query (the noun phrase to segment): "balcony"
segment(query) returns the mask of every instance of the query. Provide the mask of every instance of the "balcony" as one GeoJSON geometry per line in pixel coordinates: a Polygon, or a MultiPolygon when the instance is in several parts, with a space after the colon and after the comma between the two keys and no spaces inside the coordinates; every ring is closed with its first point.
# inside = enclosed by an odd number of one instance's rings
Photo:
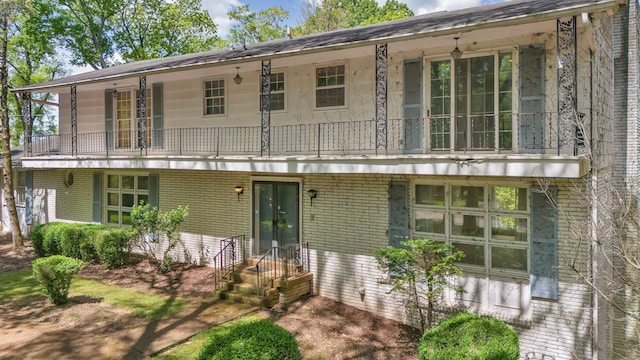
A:
{"type": "Polygon", "coordinates": [[[101,157],[122,156],[180,156],[239,157],[311,156],[320,158],[326,156],[412,156],[421,155],[425,157],[440,155],[542,154],[561,156],[575,156],[584,142],[576,129],[562,132],[569,135],[562,138],[559,134],[559,113],[521,113],[517,114],[485,114],[450,117],[435,117],[420,119],[391,119],[377,127],[375,120],[369,120],[271,126],[268,131],[263,132],[261,126],[235,127],[171,128],[147,130],[145,136],[142,131],[126,130],[111,132],[77,133],[75,150],[72,134],[37,136],[25,140],[26,157],[53,156],[97,156],[101,157]]]}

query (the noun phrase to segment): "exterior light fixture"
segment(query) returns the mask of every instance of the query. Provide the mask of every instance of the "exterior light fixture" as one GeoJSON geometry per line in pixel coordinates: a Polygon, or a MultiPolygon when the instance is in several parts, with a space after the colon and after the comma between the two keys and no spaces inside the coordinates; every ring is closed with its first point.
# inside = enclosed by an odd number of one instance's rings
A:
{"type": "Polygon", "coordinates": [[[234,189],[235,193],[237,194],[238,200],[239,202],[240,200],[240,195],[243,194],[244,190],[245,189],[241,186],[236,186],[234,189]]]}
{"type": "Polygon", "coordinates": [[[115,98],[117,96],[117,92],[116,83],[113,84],[113,89],[112,93],[115,98]]]}
{"type": "Polygon", "coordinates": [[[239,67],[236,67],[237,71],[237,73],[235,77],[233,79],[235,83],[239,85],[239,83],[240,85],[243,79],[239,74],[239,67]]]}
{"type": "Polygon", "coordinates": [[[452,58],[455,60],[460,60],[463,54],[463,53],[458,47],[458,41],[460,38],[461,37],[457,36],[455,37],[454,37],[456,44],[456,45],[453,51],[450,53],[452,58]]]}
{"type": "Polygon", "coordinates": [[[314,189],[311,189],[307,191],[309,197],[311,202],[311,207],[313,204],[313,199],[317,198],[317,196],[318,192],[314,189]]]}

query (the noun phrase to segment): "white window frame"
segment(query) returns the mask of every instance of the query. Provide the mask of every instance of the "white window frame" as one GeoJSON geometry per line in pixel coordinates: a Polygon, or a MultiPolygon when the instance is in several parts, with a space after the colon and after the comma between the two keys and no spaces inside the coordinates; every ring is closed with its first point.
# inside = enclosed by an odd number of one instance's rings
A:
{"type": "MultiPolygon", "coordinates": [[[[271,90],[270,95],[279,94],[283,95],[283,109],[270,109],[270,112],[274,113],[283,113],[287,112],[287,85],[288,79],[286,70],[278,70],[280,69],[273,71],[272,69],[271,76],[282,74],[283,78],[282,83],[283,81],[284,87],[283,85],[283,90],[279,90],[275,91],[271,90]]],[[[263,92],[262,94],[262,75],[260,72],[258,75],[258,95],[259,93],[258,104],[259,106],[258,111],[262,110],[261,104],[263,92]]]]}
{"type": "Polygon", "coordinates": [[[141,196],[146,196],[148,203],[149,195],[149,174],[145,173],[117,173],[114,172],[105,174],[104,199],[105,199],[104,208],[106,219],[105,224],[126,227],[131,226],[123,222],[123,213],[130,213],[134,205],[138,205],[141,196]],[[122,184],[122,177],[132,176],[134,179],[133,189],[123,189],[122,184]],[[133,195],[134,199],[133,206],[129,207],[122,204],[123,196],[124,194],[133,195]],[[118,187],[116,188],[109,187],[109,176],[118,176],[118,187]],[[139,177],[147,177],[147,189],[143,189],[139,188],[139,177]],[[118,216],[118,223],[110,222],[110,213],[117,212],[118,216]],[[110,204],[110,194],[117,194],[117,204],[110,204]]]}
{"type": "MultiPolygon", "coordinates": [[[[226,77],[217,77],[215,78],[211,78],[203,79],[202,84],[202,89],[203,109],[202,113],[204,117],[219,117],[226,116],[228,111],[227,101],[228,95],[228,82],[226,77]],[[223,82],[222,90],[224,94],[213,96],[207,97],[207,82],[219,82],[221,81],[223,82]],[[208,113],[207,110],[208,109],[207,102],[208,99],[214,100],[217,99],[222,99],[222,104],[212,106],[212,109],[221,106],[223,110],[221,113],[208,113]]],[[[218,87],[214,89],[221,89],[218,87]]]]}
{"type": "Polygon", "coordinates": [[[454,243],[461,244],[483,246],[484,263],[482,266],[464,263],[457,264],[466,272],[489,275],[506,276],[514,278],[528,279],[531,268],[530,259],[530,244],[531,228],[530,209],[531,205],[530,201],[531,196],[529,188],[525,184],[501,183],[465,183],[453,182],[444,184],[432,182],[417,182],[412,185],[412,227],[413,231],[412,238],[427,238],[444,242],[450,245],[454,243]],[[523,241],[502,240],[493,238],[491,232],[492,216],[508,216],[518,219],[526,219],[527,224],[526,228],[527,240],[523,241]],[[493,208],[494,201],[491,197],[491,192],[493,187],[509,187],[526,189],[526,210],[506,210],[493,208]],[[491,251],[492,247],[526,250],[526,271],[512,269],[492,268],[492,262],[491,251]],[[454,186],[483,187],[483,208],[475,208],[455,207],[452,203],[454,186]],[[456,215],[472,215],[481,217],[484,224],[483,236],[461,236],[452,234],[452,218],[456,215]],[[417,220],[419,211],[428,211],[444,214],[444,233],[437,233],[422,231],[418,231],[417,220]],[[423,204],[417,204],[417,187],[422,185],[437,186],[444,186],[444,206],[423,204]]]}
{"type": "MultiPolygon", "coordinates": [[[[500,98],[501,94],[499,86],[500,71],[499,66],[500,55],[506,53],[510,53],[512,62],[511,95],[512,99],[511,108],[511,114],[518,114],[519,81],[518,58],[519,52],[518,47],[509,47],[507,48],[500,48],[489,51],[482,51],[470,53],[465,53],[461,60],[465,61],[469,59],[488,56],[493,56],[494,68],[494,112],[495,116],[494,143],[493,149],[468,149],[475,151],[508,152],[518,148],[517,141],[518,137],[517,116],[512,116],[511,125],[511,132],[512,136],[511,143],[509,148],[500,148],[500,125],[499,118],[501,113],[500,108],[500,98]]],[[[436,62],[449,61],[451,68],[450,79],[450,119],[449,123],[450,127],[449,131],[450,141],[449,148],[440,148],[432,149],[431,138],[431,120],[425,125],[427,144],[429,151],[462,151],[457,149],[456,139],[456,81],[454,60],[450,57],[433,57],[425,60],[426,90],[426,100],[425,105],[427,109],[427,113],[431,116],[431,97],[432,93],[431,84],[431,63],[436,62]]],[[[472,144],[472,140],[469,138],[465,140],[465,147],[472,144]]],[[[467,131],[471,131],[469,125],[467,131]]],[[[470,137],[469,132],[466,136],[470,137]]]]}
{"type": "Polygon", "coordinates": [[[315,110],[325,110],[340,109],[347,108],[348,102],[347,103],[348,95],[347,86],[348,78],[347,76],[348,72],[348,68],[346,63],[335,63],[333,64],[319,65],[315,66],[314,71],[313,77],[314,85],[314,95],[313,93],[314,101],[314,106],[315,110]],[[335,68],[338,67],[344,67],[344,75],[343,73],[344,80],[341,85],[332,85],[318,86],[318,70],[321,69],[335,68]],[[342,105],[318,106],[317,98],[319,90],[324,90],[339,89],[341,88],[343,89],[344,97],[342,105]]]}

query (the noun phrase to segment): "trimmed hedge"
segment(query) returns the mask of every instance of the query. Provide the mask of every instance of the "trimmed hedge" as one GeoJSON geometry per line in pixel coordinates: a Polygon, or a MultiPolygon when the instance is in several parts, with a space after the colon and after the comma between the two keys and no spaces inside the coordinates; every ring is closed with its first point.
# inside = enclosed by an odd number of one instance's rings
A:
{"type": "Polygon", "coordinates": [[[460,313],[452,317],[445,319],[436,327],[426,331],[420,341],[418,350],[419,360],[519,360],[518,334],[503,322],[493,318],[467,313],[460,313]]]}
{"type": "Polygon", "coordinates": [[[68,293],[73,276],[81,270],[84,263],[80,260],[67,257],[60,255],[53,256],[36,259],[32,262],[33,276],[43,287],[43,291],[54,305],[62,305],[67,303],[68,299],[68,293]]]}
{"type": "Polygon", "coordinates": [[[283,359],[295,360],[303,359],[294,336],[283,328],[263,319],[251,317],[242,320],[237,324],[219,331],[211,335],[196,359],[201,360],[260,360],[283,359]]]}
{"type": "Polygon", "coordinates": [[[96,237],[95,246],[98,256],[108,269],[126,266],[132,251],[132,235],[131,230],[127,229],[115,228],[98,232],[96,237]]]}

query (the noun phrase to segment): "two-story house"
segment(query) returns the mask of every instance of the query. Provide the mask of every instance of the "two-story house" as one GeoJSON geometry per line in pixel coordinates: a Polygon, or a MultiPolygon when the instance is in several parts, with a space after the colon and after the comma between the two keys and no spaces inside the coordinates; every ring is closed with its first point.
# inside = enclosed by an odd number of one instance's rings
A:
{"type": "MultiPolygon", "coordinates": [[[[575,188],[588,182],[598,189],[615,177],[637,183],[638,132],[637,105],[637,3],[620,0],[513,1],[450,12],[439,12],[386,23],[202,53],[130,63],[20,88],[15,92],[51,92],[59,94],[59,135],[25,139],[22,166],[17,173],[18,190],[24,192],[22,214],[26,225],[55,221],[91,222],[127,226],[131,208],[141,200],[166,209],[188,204],[190,210],[175,259],[209,264],[220,249],[219,240],[240,234],[246,235],[249,256],[259,256],[279,248],[305,244],[315,293],[377,314],[407,322],[413,320],[391,295],[373,256],[374,249],[414,238],[429,238],[445,242],[466,253],[460,265],[466,275],[458,280],[467,292],[447,295],[450,305],[500,317],[518,330],[523,357],[564,359],[613,357],[612,312],[562,260],[573,258],[587,277],[599,271],[594,247],[577,237],[573,220],[597,217],[597,209],[587,207],[575,188]]],[[[624,342],[624,330],[617,339],[624,342]]]]}

